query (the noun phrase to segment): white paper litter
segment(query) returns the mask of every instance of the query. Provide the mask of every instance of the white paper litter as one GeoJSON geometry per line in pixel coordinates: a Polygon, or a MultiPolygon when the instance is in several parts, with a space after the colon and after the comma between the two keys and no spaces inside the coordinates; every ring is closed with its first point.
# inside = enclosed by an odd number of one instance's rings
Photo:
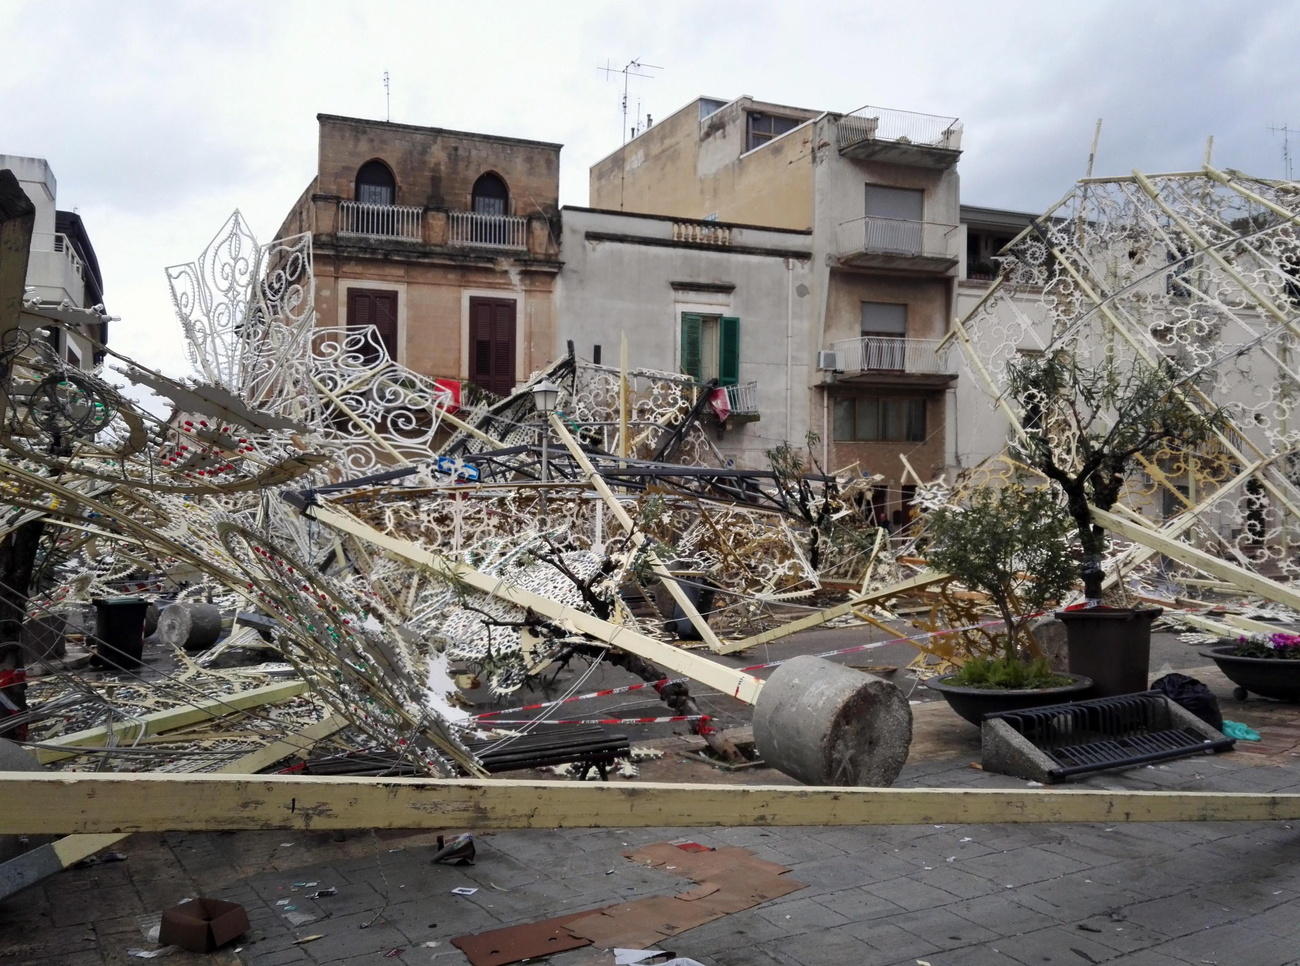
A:
{"type": "Polygon", "coordinates": [[[666,955],[663,950],[627,948],[617,947],[613,949],[615,966],[634,966],[654,957],[666,955]]]}

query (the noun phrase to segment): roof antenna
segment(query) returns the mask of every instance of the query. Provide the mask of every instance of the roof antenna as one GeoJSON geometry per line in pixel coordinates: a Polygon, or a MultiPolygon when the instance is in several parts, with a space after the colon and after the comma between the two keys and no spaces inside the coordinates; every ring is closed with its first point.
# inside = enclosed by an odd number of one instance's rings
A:
{"type": "Polygon", "coordinates": [[[1293,164],[1289,146],[1289,136],[1300,132],[1294,128],[1289,128],[1287,124],[1268,126],[1269,132],[1282,135],[1282,146],[1281,151],[1285,180],[1290,181],[1294,180],[1293,164]]]}
{"type": "Polygon", "coordinates": [[[611,75],[621,73],[623,77],[623,92],[621,101],[622,121],[621,125],[623,144],[627,143],[630,133],[633,138],[640,133],[639,126],[631,130],[628,126],[628,110],[629,106],[628,85],[630,77],[654,78],[652,74],[639,72],[643,70],[660,70],[664,68],[643,63],[637,58],[630,61],[620,70],[612,68],[607,59],[607,66],[597,68],[606,73],[608,80],[611,75]]]}
{"type": "Polygon", "coordinates": [[[383,71],[383,84],[385,92],[386,114],[386,122],[391,122],[390,97],[390,80],[388,71],[383,71]]]}

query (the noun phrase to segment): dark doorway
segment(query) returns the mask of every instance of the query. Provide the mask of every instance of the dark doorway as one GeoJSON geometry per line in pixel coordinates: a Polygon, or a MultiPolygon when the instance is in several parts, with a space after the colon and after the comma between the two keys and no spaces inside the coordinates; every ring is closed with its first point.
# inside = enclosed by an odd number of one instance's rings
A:
{"type": "Polygon", "coordinates": [[[509,395],[515,386],[516,304],[513,299],[470,298],[470,380],[482,388],[502,396],[509,395]]]}

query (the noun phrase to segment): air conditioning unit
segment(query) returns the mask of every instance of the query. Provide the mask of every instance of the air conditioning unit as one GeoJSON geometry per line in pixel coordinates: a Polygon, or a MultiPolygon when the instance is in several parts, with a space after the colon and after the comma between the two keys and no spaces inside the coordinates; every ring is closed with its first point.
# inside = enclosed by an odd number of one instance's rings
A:
{"type": "Polygon", "coordinates": [[[843,366],[840,352],[828,350],[819,350],[817,358],[817,369],[824,371],[829,371],[838,372],[843,371],[843,366]]]}

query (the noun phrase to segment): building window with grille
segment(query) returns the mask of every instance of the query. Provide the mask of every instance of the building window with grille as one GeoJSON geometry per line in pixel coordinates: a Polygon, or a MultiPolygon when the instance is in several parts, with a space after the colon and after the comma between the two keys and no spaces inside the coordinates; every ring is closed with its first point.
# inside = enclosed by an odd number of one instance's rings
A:
{"type": "Polygon", "coordinates": [[[749,112],[747,116],[747,130],[746,151],[752,150],[792,130],[803,122],[800,119],[756,112],[749,112]]]}
{"type": "Polygon", "coordinates": [[[736,385],[739,380],[739,319],[735,317],[714,316],[683,312],[681,319],[681,343],[680,368],[683,373],[702,383],[717,379],[720,385],[736,385]]]}
{"type": "Polygon", "coordinates": [[[834,438],[839,441],[884,442],[922,442],[926,437],[926,399],[922,397],[861,396],[836,399],[834,403],[834,438]]]}
{"type": "Polygon", "coordinates": [[[355,200],[362,203],[392,206],[395,202],[395,179],[387,165],[378,160],[371,160],[362,165],[357,174],[355,186],[355,200]]]}
{"type": "Polygon", "coordinates": [[[490,172],[482,175],[475,181],[472,190],[472,209],[475,213],[491,215],[508,215],[509,203],[508,190],[503,180],[496,174],[490,172]]]}

